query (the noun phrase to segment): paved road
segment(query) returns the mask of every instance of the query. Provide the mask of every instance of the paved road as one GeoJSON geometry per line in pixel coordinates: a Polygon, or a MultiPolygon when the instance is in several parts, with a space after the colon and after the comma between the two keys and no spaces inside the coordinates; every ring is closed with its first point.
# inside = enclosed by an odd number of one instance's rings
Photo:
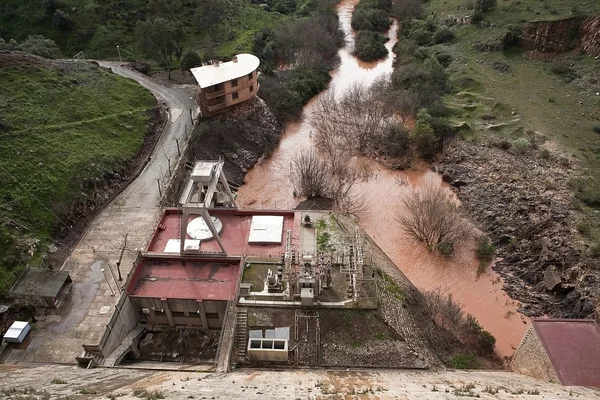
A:
{"type": "Polygon", "coordinates": [[[192,110],[192,117],[195,118],[197,114],[196,104],[192,97],[190,87],[180,85],[166,86],[152,79],[117,62],[103,61],[97,61],[102,67],[109,68],[114,72],[122,76],[136,80],[141,85],[148,89],[162,102],[169,108],[170,121],[168,122],[164,132],[157,145],[151,160],[139,177],[126,188],[114,201],[121,207],[158,207],[159,193],[157,181],[160,177],[162,183],[168,179],[168,158],[171,158],[171,168],[174,168],[178,153],[175,138],[179,139],[180,147],[184,142],[184,136],[191,128],[190,110],[192,110]]]}
{"type": "MultiPolygon", "coordinates": [[[[12,348],[6,361],[10,363],[31,362],[76,363],[75,357],[81,355],[83,343],[94,344],[101,337],[112,314],[119,295],[119,287],[124,284],[113,278],[109,267],[115,270],[124,241],[124,235],[127,234],[127,247],[121,265],[121,273],[125,278],[132,268],[137,254],[136,250],[144,247],[155,226],[160,200],[157,178],[168,179],[168,157],[173,168],[178,160],[177,144],[174,139],[178,137],[182,152],[185,145],[185,129],[191,130],[190,107],[195,108],[195,103],[191,96],[191,87],[179,85],[168,86],[152,80],[148,77],[122,66],[118,63],[100,61],[100,65],[110,68],[117,74],[133,79],[153,92],[155,96],[169,108],[170,118],[147,165],[141,174],[93,220],[65,263],[64,269],[69,271],[73,282],[71,291],[66,300],[58,309],[49,314],[36,316],[38,320],[26,344],[12,348]]],[[[197,116],[194,108],[192,117],[197,116]]]]}

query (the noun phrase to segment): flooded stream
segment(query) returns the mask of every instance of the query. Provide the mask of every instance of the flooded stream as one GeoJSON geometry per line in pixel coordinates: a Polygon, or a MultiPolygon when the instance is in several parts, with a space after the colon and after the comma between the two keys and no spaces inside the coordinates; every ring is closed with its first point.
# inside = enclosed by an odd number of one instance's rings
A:
{"type": "MultiPolygon", "coordinates": [[[[517,313],[518,303],[510,299],[502,289],[503,281],[492,269],[477,277],[478,261],[474,254],[475,242],[460,247],[454,257],[445,257],[429,253],[425,247],[408,237],[395,218],[402,211],[399,199],[409,191],[411,186],[417,186],[425,179],[432,179],[442,184],[441,177],[424,165],[420,168],[408,171],[393,171],[373,160],[355,158],[354,162],[364,163],[372,173],[371,179],[358,184],[366,197],[368,211],[360,215],[359,222],[362,227],[415,285],[422,290],[434,290],[438,288],[452,295],[455,300],[463,306],[465,311],[475,316],[482,326],[497,338],[496,351],[501,356],[510,356],[518,345],[528,326],[529,321],[517,313]]],[[[307,117],[301,122],[290,124],[284,132],[279,146],[270,158],[258,164],[248,172],[244,184],[238,192],[238,204],[244,208],[273,209],[293,209],[301,200],[293,197],[293,189],[289,180],[290,161],[299,149],[313,147],[311,129],[307,117]]],[[[381,76],[392,72],[393,55],[391,50],[396,42],[397,24],[393,24],[388,34],[389,40],[386,45],[390,53],[386,59],[375,63],[364,63],[352,56],[353,38],[350,22],[356,0],[343,0],[338,9],[341,27],[346,34],[346,45],[339,52],[342,65],[332,73],[331,88],[337,95],[356,82],[368,85],[381,76]]],[[[304,115],[309,115],[318,95],[305,106],[304,115]]]]}

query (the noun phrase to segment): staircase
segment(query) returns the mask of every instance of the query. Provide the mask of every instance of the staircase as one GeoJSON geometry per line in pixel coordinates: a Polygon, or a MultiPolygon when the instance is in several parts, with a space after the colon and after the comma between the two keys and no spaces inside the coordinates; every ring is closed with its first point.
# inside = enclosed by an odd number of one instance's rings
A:
{"type": "Polygon", "coordinates": [[[247,320],[248,318],[246,310],[242,310],[237,312],[236,317],[236,326],[235,339],[238,355],[238,360],[242,360],[245,358],[246,354],[248,338],[247,320]]]}
{"type": "Polygon", "coordinates": [[[102,365],[105,359],[101,356],[97,355],[85,350],[84,349],[82,353],[79,357],[75,357],[80,367],[89,369],[89,368],[102,365]]]}
{"type": "Polygon", "coordinates": [[[105,367],[113,367],[119,364],[122,359],[132,348],[132,346],[135,346],[136,341],[140,338],[146,329],[146,325],[139,324],[131,331],[127,335],[122,342],[104,361],[102,365],[105,367]]]}

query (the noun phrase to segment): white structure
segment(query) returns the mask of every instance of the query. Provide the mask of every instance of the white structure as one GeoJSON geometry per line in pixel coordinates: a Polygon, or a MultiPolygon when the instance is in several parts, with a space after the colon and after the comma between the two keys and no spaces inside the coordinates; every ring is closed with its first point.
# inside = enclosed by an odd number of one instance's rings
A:
{"type": "Polygon", "coordinates": [[[22,343],[25,338],[29,332],[31,328],[29,322],[19,321],[15,321],[10,327],[2,338],[7,342],[12,343],[22,343]]]}

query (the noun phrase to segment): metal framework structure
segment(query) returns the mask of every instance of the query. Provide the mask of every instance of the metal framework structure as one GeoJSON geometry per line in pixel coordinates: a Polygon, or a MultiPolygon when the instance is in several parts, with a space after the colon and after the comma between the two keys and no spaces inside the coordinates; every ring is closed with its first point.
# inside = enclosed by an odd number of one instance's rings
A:
{"type": "Polygon", "coordinates": [[[196,161],[193,168],[190,179],[190,184],[186,185],[186,190],[180,200],[182,212],[182,216],[180,230],[180,253],[183,254],[187,252],[185,249],[185,242],[187,235],[188,220],[190,215],[200,215],[203,219],[214,237],[217,241],[223,253],[227,253],[225,249],[218,232],[209,213],[209,209],[213,207],[213,198],[217,192],[217,186],[219,182],[222,184],[229,199],[233,207],[236,207],[235,201],[223,169],[224,161],[220,157],[217,161],[196,161]]]}

